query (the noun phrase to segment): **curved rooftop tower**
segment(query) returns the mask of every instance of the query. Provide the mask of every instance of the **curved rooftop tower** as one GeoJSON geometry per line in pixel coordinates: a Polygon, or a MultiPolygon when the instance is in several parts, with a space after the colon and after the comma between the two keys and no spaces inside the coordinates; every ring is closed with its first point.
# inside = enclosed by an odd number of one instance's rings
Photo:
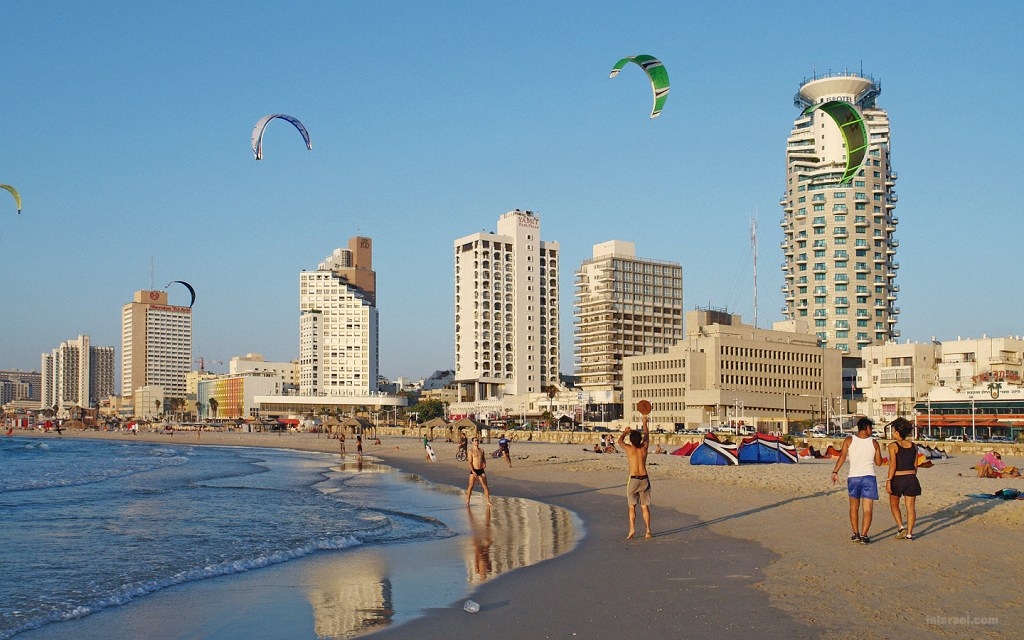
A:
{"type": "Polygon", "coordinates": [[[898,198],[893,189],[897,176],[890,163],[890,137],[888,115],[874,103],[881,90],[881,83],[868,75],[850,72],[820,76],[803,81],[793,103],[800,110],[786,144],[786,189],[779,204],[783,207],[782,227],[784,318],[808,320],[822,344],[849,354],[869,345],[882,344],[900,336],[895,327],[900,309],[894,305],[899,288],[894,282],[899,265],[895,260],[898,243],[894,235],[898,219],[892,215],[898,198]],[[859,169],[847,167],[847,137],[827,108],[818,108],[828,104],[849,103],[863,120],[868,145],[859,169]]]}

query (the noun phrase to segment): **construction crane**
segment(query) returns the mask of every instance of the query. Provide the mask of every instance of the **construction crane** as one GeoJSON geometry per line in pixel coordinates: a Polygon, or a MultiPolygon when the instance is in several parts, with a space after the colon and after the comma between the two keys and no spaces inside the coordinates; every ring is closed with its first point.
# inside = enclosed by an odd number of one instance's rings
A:
{"type": "MultiPolygon", "coordinates": [[[[192,364],[199,364],[199,373],[206,373],[205,366],[205,362],[206,362],[204,357],[200,356],[198,360],[192,361],[192,364]]],[[[211,364],[218,365],[222,365],[225,364],[221,361],[211,361],[211,364]]]]}

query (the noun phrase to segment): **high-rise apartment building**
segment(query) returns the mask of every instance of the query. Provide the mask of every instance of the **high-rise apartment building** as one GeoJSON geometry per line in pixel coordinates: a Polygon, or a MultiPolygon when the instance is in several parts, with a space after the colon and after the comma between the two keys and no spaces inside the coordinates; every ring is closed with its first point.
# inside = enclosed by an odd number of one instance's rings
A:
{"type": "Polygon", "coordinates": [[[888,115],[874,103],[881,90],[881,83],[859,72],[819,76],[803,83],[793,101],[801,111],[786,144],[786,190],[780,202],[784,212],[781,224],[785,238],[782,243],[785,307],[781,310],[787,319],[805,319],[812,323],[816,335],[823,344],[849,355],[868,345],[882,344],[900,335],[895,326],[900,309],[895,304],[899,288],[894,282],[899,265],[895,260],[898,243],[894,235],[898,219],[892,215],[898,198],[893,189],[897,176],[890,164],[888,115]],[[823,108],[806,112],[806,108],[832,101],[850,102],[861,113],[866,127],[868,146],[864,163],[848,182],[842,182],[847,159],[843,133],[823,108]]]}
{"type": "Polygon", "coordinates": [[[663,353],[683,337],[683,303],[682,270],[680,263],[636,258],[634,242],[614,240],[593,246],[592,259],[583,262],[576,274],[574,307],[575,351],[577,386],[587,392],[591,404],[622,404],[623,358],[635,355],[663,353]]]}
{"type": "Polygon", "coordinates": [[[192,310],[188,307],[169,305],[167,291],[135,291],[133,301],[124,305],[122,309],[122,351],[121,355],[122,371],[121,394],[124,398],[131,398],[136,390],[143,387],[158,386],[162,388],[164,399],[184,399],[186,395],[186,374],[191,370],[192,350],[192,310]]]}
{"type": "Polygon", "coordinates": [[[115,365],[114,350],[113,346],[99,347],[90,346],[90,336],[80,335],[74,340],[65,341],[50,353],[41,355],[42,373],[41,407],[49,408],[57,407],[58,412],[74,407],[89,408],[97,405],[103,400],[114,394],[115,365]]]}
{"type": "Polygon", "coordinates": [[[379,343],[378,338],[378,312],[375,305],[376,296],[375,273],[372,268],[372,239],[365,237],[352,237],[346,249],[337,249],[313,271],[303,271],[300,276],[300,347],[299,378],[300,396],[349,396],[376,392],[378,388],[379,343]]]}
{"type": "Polygon", "coordinates": [[[504,213],[498,220],[497,232],[479,232],[455,240],[455,379],[463,400],[482,400],[538,392],[557,384],[559,374],[558,243],[540,241],[540,219],[534,212],[517,210],[504,213]]]}

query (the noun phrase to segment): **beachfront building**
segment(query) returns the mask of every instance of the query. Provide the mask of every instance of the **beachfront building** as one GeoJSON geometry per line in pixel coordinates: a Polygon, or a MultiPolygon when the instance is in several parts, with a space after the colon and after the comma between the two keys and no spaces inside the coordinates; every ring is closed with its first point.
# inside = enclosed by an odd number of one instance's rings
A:
{"type": "Polygon", "coordinates": [[[900,335],[895,327],[900,309],[895,304],[899,288],[895,281],[899,263],[895,261],[898,242],[895,237],[897,195],[893,189],[897,176],[890,163],[888,113],[875,104],[882,85],[875,79],[857,72],[817,76],[803,82],[793,101],[800,112],[787,141],[786,162],[786,190],[780,202],[784,212],[781,225],[783,231],[784,317],[811,322],[816,336],[823,344],[848,354],[868,346],[887,343],[900,335]],[[868,144],[864,164],[847,181],[843,180],[849,151],[839,128],[825,109],[807,109],[833,101],[851,102],[863,116],[868,144]]]}
{"type": "Polygon", "coordinates": [[[574,309],[574,344],[577,387],[583,391],[591,414],[610,420],[622,418],[623,358],[635,355],[664,353],[683,336],[683,302],[682,269],[679,263],[636,257],[634,242],[613,240],[593,246],[592,258],[583,262],[576,274],[574,309]]]}
{"type": "Polygon", "coordinates": [[[201,419],[248,419],[260,417],[259,404],[256,400],[256,396],[280,396],[282,392],[282,385],[279,378],[274,373],[267,371],[247,371],[237,374],[218,375],[211,379],[198,381],[197,398],[198,414],[201,419]]]}
{"type": "Polygon", "coordinates": [[[95,407],[115,393],[115,363],[114,346],[91,346],[89,335],[80,335],[75,339],[63,342],[49,353],[41,355],[41,408],[55,410],[58,415],[67,415],[72,407],[85,408],[95,407]]]}
{"type": "Polygon", "coordinates": [[[861,350],[861,367],[857,369],[857,388],[861,390],[863,398],[857,405],[857,412],[870,417],[878,424],[888,424],[900,416],[913,420],[913,408],[918,398],[924,397],[937,382],[937,365],[941,356],[940,346],[934,342],[924,343],[890,343],[868,346],[861,350]]]}
{"type": "Polygon", "coordinates": [[[121,349],[121,363],[122,369],[121,394],[130,405],[130,399],[140,387],[157,386],[161,388],[161,397],[165,400],[186,398],[186,374],[191,370],[192,352],[192,308],[168,304],[168,295],[166,291],[135,291],[133,301],[122,306],[121,349]]]}
{"type": "Polygon", "coordinates": [[[0,370],[0,405],[11,405],[12,410],[16,408],[24,410],[34,410],[41,407],[41,373],[16,370],[0,370]]]}
{"type": "Polygon", "coordinates": [[[497,232],[481,232],[458,238],[454,243],[455,289],[455,383],[463,407],[453,407],[452,412],[458,414],[474,413],[472,402],[500,406],[502,396],[535,394],[558,384],[559,368],[558,264],[559,244],[540,240],[540,219],[534,212],[516,210],[504,214],[498,219],[497,232]]]}
{"type": "Polygon", "coordinates": [[[1021,336],[991,337],[984,336],[979,339],[960,339],[942,342],[939,348],[941,355],[935,374],[936,382],[924,398],[919,398],[915,406],[918,427],[923,430],[933,431],[937,436],[964,435],[971,437],[999,435],[1015,437],[1024,430],[1024,340],[1021,336]]]}
{"type": "Polygon", "coordinates": [[[365,237],[352,237],[346,249],[337,249],[312,271],[303,271],[300,275],[300,320],[299,396],[351,396],[377,393],[378,380],[378,312],[376,306],[376,278],[372,266],[372,239],[365,237]]]}
{"type": "Polygon", "coordinates": [[[298,359],[288,362],[273,362],[265,360],[263,355],[256,353],[250,353],[243,356],[232,357],[229,363],[229,374],[236,375],[251,371],[256,372],[268,372],[274,375],[281,385],[282,393],[297,392],[299,388],[300,370],[298,359]]]}
{"type": "Polygon", "coordinates": [[[760,329],[742,322],[741,316],[713,309],[699,309],[686,313],[685,338],[663,353],[627,357],[624,361],[624,401],[627,408],[625,419],[632,424],[640,421],[634,407],[641,400],[649,400],[654,407],[649,420],[652,429],[708,429],[724,425],[754,427],[762,431],[788,432],[793,421],[843,421],[840,404],[835,402],[841,395],[842,355],[838,350],[820,345],[803,321],[785,321],[775,324],[773,329],[760,329]]]}

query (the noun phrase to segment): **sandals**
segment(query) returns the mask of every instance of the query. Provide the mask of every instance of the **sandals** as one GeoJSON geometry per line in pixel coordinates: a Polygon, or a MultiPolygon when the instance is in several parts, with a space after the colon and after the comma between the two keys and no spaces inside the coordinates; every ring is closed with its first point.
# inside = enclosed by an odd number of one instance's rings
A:
{"type": "Polygon", "coordinates": [[[896,536],[897,539],[903,539],[907,537],[906,528],[901,526],[900,526],[897,531],[896,536]]]}
{"type": "Polygon", "coordinates": [[[913,541],[915,538],[913,534],[908,534],[903,538],[908,541],[913,541]]]}
{"type": "Polygon", "coordinates": [[[851,536],[850,541],[856,543],[857,543],[861,541],[861,536],[857,533],[855,533],[851,536]]]}

